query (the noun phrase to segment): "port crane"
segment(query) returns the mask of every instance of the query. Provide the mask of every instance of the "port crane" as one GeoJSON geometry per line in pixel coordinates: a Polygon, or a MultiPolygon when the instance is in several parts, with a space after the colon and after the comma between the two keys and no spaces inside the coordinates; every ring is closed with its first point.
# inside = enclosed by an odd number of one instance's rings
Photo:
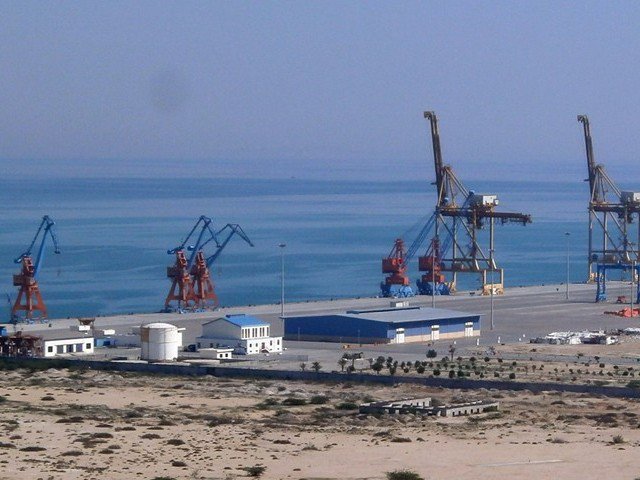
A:
{"type": "Polygon", "coordinates": [[[447,235],[443,243],[438,235],[433,237],[425,254],[419,258],[419,271],[425,273],[417,281],[418,290],[421,295],[450,295],[451,291],[451,284],[447,283],[445,276],[442,272],[443,265],[442,258],[451,246],[452,240],[451,236],[447,235]]]}
{"type": "Polygon", "coordinates": [[[208,217],[201,216],[184,239],[178,246],[168,250],[168,254],[175,255],[175,263],[167,268],[167,276],[171,281],[171,286],[165,301],[165,311],[192,309],[214,308],[218,305],[218,301],[211,278],[209,269],[227,245],[234,235],[238,235],[253,247],[253,244],[239,225],[235,224],[228,224],[217,232],[214,228],[212,220],[208,217]],[[206,257],[203,248],[211,242],[215,244],[216,250],[213,255],[206,257]],[[195,239],[195,243],[190,244],[191,239],[195,239]],[[174,307],[171,302],[178,302],[174,307]]]}
{"type": "Polygon", "coordinates": [[[215,291],[213,281],[211,280],[210,269],[234,235],[241,237],[246,243],[253,247],[254,245],[239,224],[228,224],[216,232],[213,232],[209,239],[203,242],[196,254],[195,259],[190,271],[192,278],[190,298],[193,298],[195,302],[195,308],[200,309],[211,308],[215,309],[219,305],[219,301],[215,291]],[[213,254],[205,258],[203,248],[212,241],[215,245],[216,249],[213,254]]]}
{"type": "Polygon", "coordinates": [[[177,247],[167,250],[168,255],[175,255],[175,263],[171,266],[167,267],[167,276],[171,281],[171,286],[168,294],[166,298],[164,307],[165,311],[181,310],[186,308],[190,308],[196,304],[196,299],[193,295],[193,289],[190,271],[192,267],[196,256],[208,233],[209,236],[215,235],[212,225],[212,220],[208,217],[204,216],[200,216],[190,231],[181,243],[177,247]],[[195,244],[189,247],[189,243],[192,238],[196,239],[195,244]],[[186,250],[191,250],[191,254],[187,260],[186,250]],[[176,307],[172,306],[172,302],[177,302],[176,307]]]}
{"type": "Polygon", "coordinates": [[[21,264],[21,273],[13,275],[13,285],[19,287],[18,294],[11,311],[12,322],[17,323],[21,321],[43,320],[47,318],[47,309],[42,297],[37,279],[40,270],[43,264],[46,242],[49,237],[53,243],[55,255],[60,253],[57,237],[53,228],[56,223],[46,214],[42,220],[29,246],[24,252],[14,259],[14,263],[21,264]],[[32,252],[38,241],[40,241],[34,263],[32,252]]]}
{"type": "MultiPolygon", "coordinates": [[[[607,270],[630,270],[637,278],[640,267],[638,263],[640,256],[640,221],[637,221],[640,216],[640,192],[621,191],[605,170],[604,165],[596,163],[595,158],[589,120],[587,115],[578,115],[577,120],[583,125],[588,172],[588,178],[590,193],[588,208],[589,212],[588,265],[588,280],[597,284],[596,302],[606,301],[606,282],[607,270]],[[634,220],[638,224],[637,231],[633,231],[634,220]]],[[[640,301],[640,284],[637,293],[638,301],[640,301]]]]}
{"type": "Polygon", "coordinates": [[[434,111],[424,111],[424,117],[430,124],[432,147],[435,169],[435,183],[437,190],[437,198],[435,210],[435,237],[439,239],[443,233],[451,238],[450,255],[444,251],[436,252],[436,245],[432,243],[431,252],[418,260],[420,264],[429,276],[442,280],[443,271],[451,273],[452,278],[448,285],[451,291],[455,291],[458,273],[476,273],[481,275],[482,294],[503,293],[504,273],[502,268],[498,268],[494,255],[494,228],[496,219],[502,224],[513,223],[525,225],[532,221],[529,214],[496,211],[499,202],[496,194],[479,194],[467,189],[454,172],[451,166],[444,164],[441,149],[438,119],[434,111]],[[489,227],[488,249],[483,249],[480,244],[479,231],[484,228],[487,222],[489,227]],[[488,283],[487,272],[498,272],[499,280],[497,284],[492,281],[488,283]],[[438,271],[433,268],[434,255],[441,255],[438,271]]]}
{"type": "Polygon", "coordinates": [[[382,259],[382,273],[387,275],[384,280],[380,285],[381,293],[383,297],[391,297],[400,298],[411,297],[416,294],[411,287],[407,271],[409,264],[430,233],[434,226],[436,219],[435,214],[432,214],[422,228],[407,250],[405,247],[405,241],[401,238],[397,238],[388,256],[382,259]]]}

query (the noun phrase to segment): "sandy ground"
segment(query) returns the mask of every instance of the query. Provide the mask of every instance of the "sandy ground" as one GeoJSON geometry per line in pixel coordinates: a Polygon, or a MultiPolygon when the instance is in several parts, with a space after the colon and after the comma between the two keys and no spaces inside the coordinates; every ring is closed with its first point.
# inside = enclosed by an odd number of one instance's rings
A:
{"type": "Polygon", "coordinates": [[[0,479],[217,479],[250,478],[245,468],[260,465],[266,467],[262,479],[384,479],[386,472],[406,468],[417,472],[426,479],[457,479],[548,478],[579,479],[602,478],[607,467],[611,479],[634,479],[640,475],[640,405],[637,401],[551,392],[540,394],[482,391],[453,391],[411,386],[384,387],[364,385],[226,380],[209,377],[189,379],[87,371],[81,372],[56,371],[36,372],[3,371],[0,385],[0,479]],[[455,399],[500,399],[500,411],[471,417],[443,418],[404,416],[369,416],[338,407],[341,403],[423,397],[427,395],[446,402],[455,399]],[[308,401],[319,395],[327,396],[327,404],[286,405],[288,398],[303,398],[308,401]]]}

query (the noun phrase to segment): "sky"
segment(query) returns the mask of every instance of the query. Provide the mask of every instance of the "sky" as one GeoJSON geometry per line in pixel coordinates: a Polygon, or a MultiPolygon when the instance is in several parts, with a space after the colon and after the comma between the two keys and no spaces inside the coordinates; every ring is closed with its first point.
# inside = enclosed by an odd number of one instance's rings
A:
{"type": "Polygon", "coordinates": [[[590,115],[596,157],[614,175],[640,179],[640,168],[637,161],[640,100],[640,2],[385,1],[225,1],[0,1],[0,174],[21,176],[174,177],[219,176],[405,179],[433,175],[429,131],[422,112],[429,109],[438,113],[444,159],[464,178],[585,178],[584,143],[576,114],[590,115]]]}

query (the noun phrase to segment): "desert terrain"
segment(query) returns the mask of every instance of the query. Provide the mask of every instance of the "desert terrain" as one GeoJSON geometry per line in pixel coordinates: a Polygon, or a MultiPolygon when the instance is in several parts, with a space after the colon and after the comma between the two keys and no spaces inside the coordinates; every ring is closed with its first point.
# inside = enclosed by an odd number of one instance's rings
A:
{"type": "Polygon", "coordinates": [[[373,385],[285,382],[149,376],[134,374],[50,369],[45,371],[4,370],[0,382],[0,479],[226,479],[259,477],[265,479],[384,479],[387,472],[406,468],[428,479],[562,478],[567,480],[594,478],[631,479],[640,478],[640,406],[638,401],[577,394],[447,390],[408,385],[385,387],[373,385]],[[500,411],[465,417],[452,418],[405,415],[362,416],[355,407],[363,401],[403,399],[430,396],[438,401],[498,399],[500,411]]]}

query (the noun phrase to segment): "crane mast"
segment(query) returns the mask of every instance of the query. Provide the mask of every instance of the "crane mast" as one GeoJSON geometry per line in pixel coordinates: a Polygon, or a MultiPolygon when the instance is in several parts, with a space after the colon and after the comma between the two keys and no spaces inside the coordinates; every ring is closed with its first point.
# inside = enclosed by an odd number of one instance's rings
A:
{"type": "Polygon", "coordinates": [[[17,264],[21,264],[21,272],[13,276],[13,285],[19,287],[18,294],[11,311],[12,322],[42,320],[47,319],[47,308],[42,298],[37,278],[43,263],[47,237],[53,243],[55,255],[60,253],[57,237],[53,228],[56,223],[46,214],[42,220],[28,248],[13,261],[17,264]],[[32,251],[39,240],[40,242],[34,263],[32,251]]]}
{"type": "Polygon", "coordinates": [[[443,287],[442,291],[455,291],[458,273],[476,273],[481,275],[482,291],[486,295],[491,287],[495,293],[503,293],[503,269],[497,267],[494,255],[494,226],[497,219],[501,224],[510,223],[517,223],[525,225],[531,222],[531,215],[521,213],[496,211],[499,202],[496,194],[478,194],[467,189],[457,177],[451,166],[444,164],[441,151],[441,146],[437,114],[432,111],[424,111],[424,118],[429,121],[438,194],[435,210],[436,219],[435,226],[435,238],[425,256],[420,258],[421,271],[427,272],[426,280],[437,280],[443,287]],[[450,255],[441,250],[438,240],[443,232],[450,240],[450,255]],[[479,232],[487,222],[489,227],[489,243],[482,248],[479,232]],[[488,284],[487,272],[499,272],[499,282],[488,284]],[[449,271],[452,278],[445,289],[442,274],[449,271]],[[439,260],[440,265],[435,266],[434,262],[439,260]]]}
{"type": "Polygon", "coordinates": [[[588,207],[589,214],[588,229],[588,280],[597,283],[596,301],[606,301],[606,284],[607,270],[631,271],[640,258],[640,223],[637,219],[640,215],[640,192],[621,191],[607,173],[604,166],[595,162],[589,119],[587,115],[577,115],[577,121],[582,123],[585,145],[590,193],[588,207]],[[638,225],[637,230],[633,231],[632,226],[635,221],[638,225]]]}
{"type": "Polygon", "coordinates": [[[211,278],[210,269],[232,238],[236,235],[240,237],[253,248],[254,245],[239,224],[228,224],[216,232],[212,233],[209,239],[202,243],[197,253],[195,262],[191,269],[192,285],[191,297],[195,299],[195,304],[197,309],[213,308],[214,309],[218,307],[219,301],[215,291],[215,287],[211,278]],[[209,242],[214,242],[216,246],[215,252],[206,258],[203,249],[209,242]],[[222,234],[226,234],[225,238],[221,240],[222,234]]]}
{"type": "Polygon", "coordinates": [[[217,308],[218,300],[210,273],[209,268],[222,252],[234,235],[238,235],[246,241],[250,246],[254,246],[240,226],[236,224],[228,224],[218,231],[214,229],[211,218],[204,216],[200,216],[185,238],[178,246],[168,250],[168,254],[175,255],[175,263],[167,268],[167,276],[171,281],[169,292],[165,300],[164,312],[191,310],[201,310],[207,308],[217,308]],[[207,258],[204,249],[211,241],[216,245],[216,252],[207,258]],[[190,244],[190,239],[195,239],[195,244],[190,244]],[[191,252],[187,259],[186,251],[191,252]]]}

